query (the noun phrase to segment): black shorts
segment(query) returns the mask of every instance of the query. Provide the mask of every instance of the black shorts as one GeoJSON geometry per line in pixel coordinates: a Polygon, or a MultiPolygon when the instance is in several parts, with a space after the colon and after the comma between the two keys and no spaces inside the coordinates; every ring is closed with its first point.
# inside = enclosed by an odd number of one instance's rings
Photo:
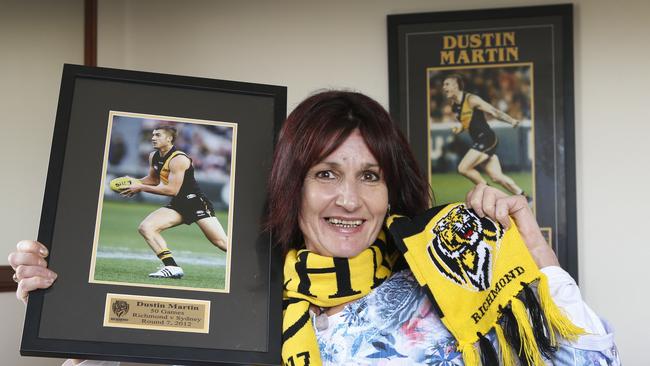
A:
{"type": "Polygon", "coordinates": [[[215,217],[215,214],[213,206],[209,199],[202,193],[192,193],[185,195],[175,196],[165,207],[177,211],[182,217],[184,223],[189,225],[201,219],[209,217],[215,217]]]}
{"type": "Polygon", "coordinates": [[[471,147],[472,149],[477,150],[490,156],[491,156],[495,153],[498,142],[496,135],[493,131],[483,131],[472,137],[473,143],[471,147]]]}

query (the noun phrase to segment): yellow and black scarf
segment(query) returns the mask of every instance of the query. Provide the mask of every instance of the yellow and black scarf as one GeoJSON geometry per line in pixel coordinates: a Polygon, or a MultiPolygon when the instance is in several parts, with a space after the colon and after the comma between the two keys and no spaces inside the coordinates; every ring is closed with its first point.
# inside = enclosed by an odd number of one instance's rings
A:
{"type": "MultiPolygon", "coordinates": [[[[501,225],[487,218],[481,218],[461,203],[431,208],[422,215],[412,218],[392,216],[387,219],[388,231],[395,245],[403,255],[419,284],[426,288],[441,319],[456,340],[466,366],[491,365],[514,366],[516,356],[522,365],[543,365],[542,355],[549,358],[556,348],[558,335],[568,339],[574,339],[584,332],[569,321],[552,301],[546,277],[540,272],[529,253],[514,223],[505,231],[501,225]],[[484,335],[494,329],[500,349],[498,357],[491,343],[484,335]]],[[[332,307],[363,297],[389,277],[400,253],[386,243],[386,235],[382,232],[376,242],[357,257],[348,259],[323,257],[305,250],[289,252],[285,260],[284,273],[285,278],[282,358],[284,365],[322,365],[314,329],[310,323],[309,306],[332,307]]]]}
{"type": "Polygon", "coordinates": [[[367,249],[354,258],[335,258],[322,256],[304,249],[299,251],[291,250],[286,256],[284,266],[283,323],[283,341],[282,354],[283,364],[292,366],[303,365],[322,365],[315,332],[310,320],[309,305],[313,304],[320,307],[332,307],[364,297],[391,275],[393,266],[401,254],[393,247],[386,244],[385,234],[381,232],[376,241],[367,249]]]}

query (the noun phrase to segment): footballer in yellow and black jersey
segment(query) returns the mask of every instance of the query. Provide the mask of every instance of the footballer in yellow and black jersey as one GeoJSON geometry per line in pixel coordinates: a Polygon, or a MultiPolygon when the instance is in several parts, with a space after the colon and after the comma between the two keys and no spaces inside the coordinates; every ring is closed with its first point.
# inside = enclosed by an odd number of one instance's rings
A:
{"type": "Polygon", "coordinates": [[[472,148],[481,152],[491,155],[495,152],[498,141],[497,136],[487,123],[484,112],[471,106],[469,100],[472,94],[463,91],[460,103],[452,103],[451,107],[456,116],[457,120],[461,123],[463,130],[468,130],[473,143],[472,148]]]}
{"type": "Polygon", "coordinates": [[[171,160],[177,156],[181,155],[190,160],[190,164],[189,169],[185,170],[182,184],[178,192],[165,207],[175,210],[181,215],[185,224],[190,224],[203,218],[215,216],[213,205],[206,196],[202,193],[194,176],[194,168],[192,164],[192,159],[187,156],[184,152],[178,150],[176,146],[174,146],[162,157],[160,151],[156,150],[153,155],[151,161],[151,165],[156,175],[163,184],[168,184],[170,171],[169,166],[171,160]]]}

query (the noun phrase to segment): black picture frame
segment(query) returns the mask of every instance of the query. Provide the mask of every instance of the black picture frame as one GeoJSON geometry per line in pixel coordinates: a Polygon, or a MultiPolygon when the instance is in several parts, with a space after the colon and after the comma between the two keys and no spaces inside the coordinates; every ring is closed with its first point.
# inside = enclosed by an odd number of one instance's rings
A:
{"type": "MultiPolygon", "coordinates": [[[[558,255],[561,264],[577,281],[578,275],[575,167],[573,57],[573,7],[569,4],[558,5],[393,15],[387,16],[390,112],[409,140],[423,171],[429,173],[434,195],[443,187],[439,204],[451,199],[462,200],[460,194],[443,192],[450,186],[455,187],[473,183],[454,170],[464,152],[473,147],[467,133],[455,136],[443,125],[454,112],[446,111],[440,101],[447,102],[441,84],[450,73],[458,73],[478,90],[486,90],[486,85],[503,73],[505,82],[514,78],[514,85],[521,85],[516,94],[527,96],[529,105],[519,111],[524,122],[516,132],[520,142],[526,133],[532,135],[519,150],[507,146],[507,140],[500,141],[495,154],[512,154],[510,166],[513,172],[520,169],[523,182],[529,173],[530,201],[543,233],[558,255]],[[435,186],[436,177],[451,177],[449,182],[435,186]],[[449,145],[461,141],[464,145],[449,145]],[[530,117],[526,123],[525,110],[530,117]]],[[[505,94],[505,86],[499,84],[491,89],[505,94]]],[[[504,131],[511,126],[503,124],[504,131]]]]}
{"type": "Polygon", "coordinates": [[[282,278],[281,257],[269,233],[262,233],[261,221],[265,208],[265,183],[277,134],[286,114],[286,87],[251,83],[72,65],[65,64],[63,72],[38,238],[50,249],[49,265],[59,276],[51,288],[30,293],[20,351],[22,356],[35,356],[196,365],[229,364],[280,364],[282,303],[282,278]],[[204,120],[229,121],[237,124],[237,165],[230,261],[230,292],[209,292],[200,290],[90,283],[88,277],[97,202],[97,188],[104,177],[103,164],[108,116],[112,110],[204,120]],[[202,301],[209,303],[209,329],[207,333],[113,327],[103,326],[105,306],[109,293],[202,301]]]}

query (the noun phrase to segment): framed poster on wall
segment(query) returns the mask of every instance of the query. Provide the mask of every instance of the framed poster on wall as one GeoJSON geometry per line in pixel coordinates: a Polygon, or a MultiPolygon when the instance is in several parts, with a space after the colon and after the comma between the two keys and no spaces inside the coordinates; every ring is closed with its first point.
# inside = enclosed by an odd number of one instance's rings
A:
{"type": "Polygon", "coordinates": [[[531,7],[394,15],[388,16],[390,112],[408,138],[422,168],[428,174],[437,204],[462,200],[473,185],[483,182],[509,193],[525,195],[548,242],[554,248],[563,267],[577,279],[577,270],[573,74],[572,5],[531,7]]]}
{"type": "Polygon", "coordinates": [[[275,137],[286,114],[286,87],[122,70],[65,65],[63,74],[38,240],[49,247],[49,267],[59,275],[51,289],[30,293],[21,348],[21,355],[195,365],[212,364],[278,364],[280,360],[282,271],[280,256],[272,244],[270,234],[260,231],[266,196],[262,186],[270,167],[275,137]]]}

